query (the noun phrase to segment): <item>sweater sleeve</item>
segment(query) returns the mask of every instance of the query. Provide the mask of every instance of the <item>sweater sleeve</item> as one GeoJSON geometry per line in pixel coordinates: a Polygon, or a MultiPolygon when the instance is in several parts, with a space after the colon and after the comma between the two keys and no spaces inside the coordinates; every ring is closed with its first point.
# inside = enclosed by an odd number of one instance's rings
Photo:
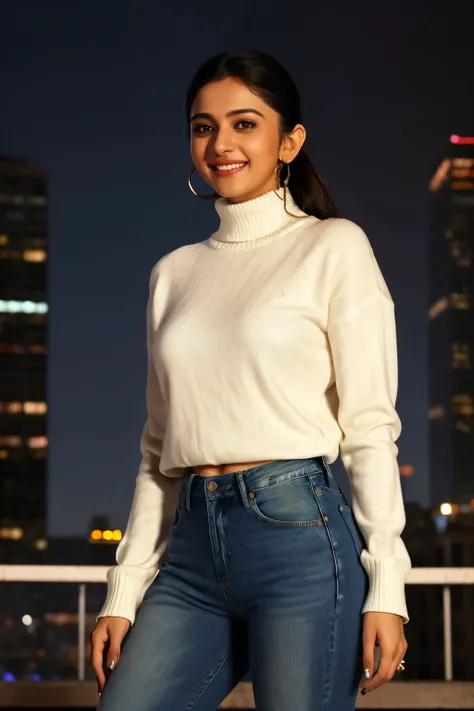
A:
{"type": "Polygon", "coordinates": [[[339,403],[338,420],[342,433],[341,456],[351,482],[354,515],[366,543],[360,559],[369,577],[369,590],[363,612],[375,611],[399,614],[406,623],[408,619],[404,587],[411,565],[401,534],[405,525],[405,514],[397,458],[398,450],[395,443],[401,432],[400,420],[395,409],[398,382],[396,333],[393,303],[365,233],[353,223],[341,219],[343,229],[335,237],[329,296],[328,334],[332,355],[339,403]]]}
{"type": "Polygon", "coordinates": [[[153,333],[152,322],[152,305],[155,279],[152,273],[147,311],[147,349],[148,357],[146,394],[148,417],[141,436],[141,459],[129,519],[124,536],[117,549],[116,555],[117,565],[109,570],[107,576],[107,597],[99,616],[117,616],[127,618],[133,624],[137,610],[148,587],[156,576],[166,549],[178,501],[181,479],[166,477],[159,470],[163,436],[164,403],[151,354],[153,333]]]}

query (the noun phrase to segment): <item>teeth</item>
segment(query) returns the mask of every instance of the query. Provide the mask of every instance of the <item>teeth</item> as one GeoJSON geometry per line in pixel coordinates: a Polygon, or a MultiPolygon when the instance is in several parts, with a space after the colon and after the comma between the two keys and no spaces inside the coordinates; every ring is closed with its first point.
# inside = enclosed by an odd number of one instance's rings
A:
{"type": "Polygon", "coordinates": [[[236,164],[226,165],[215,166],[216,169],[220,171],[225,170],[233,170],[242,167],[246,165],[246,163],[240,163],[236,164]]]}

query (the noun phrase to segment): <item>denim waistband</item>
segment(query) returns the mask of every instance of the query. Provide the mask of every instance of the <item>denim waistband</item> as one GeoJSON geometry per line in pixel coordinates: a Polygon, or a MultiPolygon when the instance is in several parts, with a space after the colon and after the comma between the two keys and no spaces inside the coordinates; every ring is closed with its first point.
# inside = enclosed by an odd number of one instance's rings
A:
{"type": "Polygon", "coordinates": [[[210,500],[236,495],[240,495],[245,506],[249,507],[248,493],[270,485],[312,474],[320,474],[324,476],[325,485],[331,488],[337,487],[330,469],[324,457],[313,457],[304,459],[278,460],[244,470],[236,472],[214,476],[203,476],[193,472],[187,475],[183,483],[182,495],[185,501],[187,510],[191,508],[190,501],[192,496],[210,500]]]}

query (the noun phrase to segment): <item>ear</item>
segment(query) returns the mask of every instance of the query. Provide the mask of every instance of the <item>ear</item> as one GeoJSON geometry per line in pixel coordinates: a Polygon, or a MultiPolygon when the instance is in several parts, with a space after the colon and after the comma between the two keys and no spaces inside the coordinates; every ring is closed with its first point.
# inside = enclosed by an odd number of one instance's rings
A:
{"type": "Polygon", "coordinates": [[[280,151],[280,160],[286,163],[291,163],[299,153],[306,139],[307,134],[306,130],[302,124],[297,124],[294,128],[291,133],[285,135],[283,139],[280,151]]]}

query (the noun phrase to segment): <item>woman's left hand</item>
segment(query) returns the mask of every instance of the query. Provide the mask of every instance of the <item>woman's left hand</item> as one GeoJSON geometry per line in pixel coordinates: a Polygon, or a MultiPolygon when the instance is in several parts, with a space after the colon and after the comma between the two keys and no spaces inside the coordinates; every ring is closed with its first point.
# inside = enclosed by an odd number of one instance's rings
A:
{"type": "Polygon", "coordinates": [[[365,612],[363,618],[363,669],[369,669],[370,678],[363,683],[361,693],[375,690],[392,679],[407,650],[407,643],[405,638],[403,620],[399,615],[380,612],[365,612]],[[374,650],[376,645],[380,648],[381,654],[379,666],[374,676],[374,650]]]}

